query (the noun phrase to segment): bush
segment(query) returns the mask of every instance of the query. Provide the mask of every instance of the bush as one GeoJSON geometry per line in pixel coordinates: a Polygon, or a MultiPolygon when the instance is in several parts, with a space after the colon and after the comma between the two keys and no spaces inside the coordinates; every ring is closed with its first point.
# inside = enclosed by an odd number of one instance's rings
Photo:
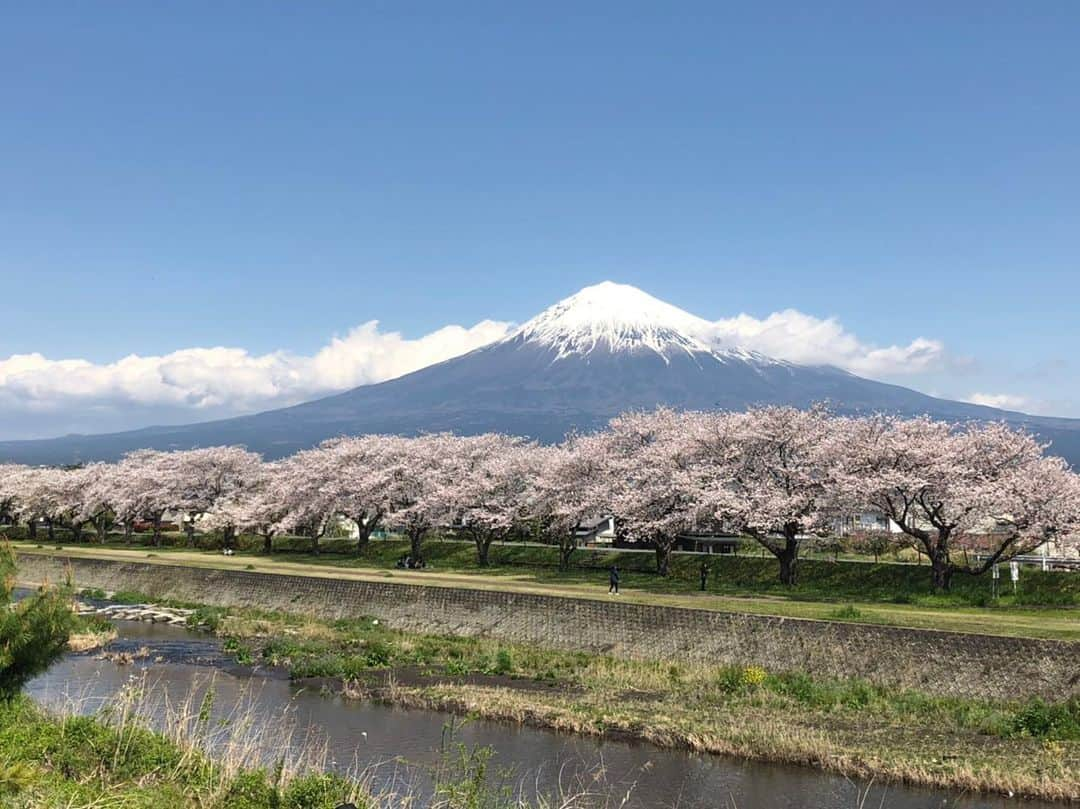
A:
{"type": "Polygon", "coordinates": [[[220,626],[226,611],[222,608],[199,606],[186,619],[187,626],[194,629],[204,627],[211,631],[216,631],[220,626]]]}
{"type": "Polygon", "coordinates": [[[277,790],[270,783],[263,770],[240,773],[227,788],[217,804],[218,809],[263,809],[280,804],[280,797],[277,790]]]}
{"type": "Polygon", "coordinates": [[[501,675],[506,675],[511,673],[514,668],[512,655],[510,651],[506,649],[501,649],[497,652],[494,666],[491,673],[501,675]]]}
{"type": "Polygon", "coordinates": [[[393,658],[393,646],[389,643],[380,639],[371,639],[366,642],[365,647],[365,656],[368,667],[384,667],[390,664],[393,658]]]}
{"type": "Polygon", "coordinates": [[[280,803],[281,809],[331,809],[348,800],[353,789],[349,782],[340,776],[332,774],[321,774],[305,776],[294,780],[284,789],[280,803]]]}
{"type": "Polygon", "coordinates": [[[7,700],[17,694],[28,681],[45,670],[64,653],[69,638],[76,625],[76,616],[71,607],[72,599],[70,589],[48,589],[43,587],[34,595],[10,607],[15,569],[15,556],[9,544],[5,542],[0,545],[0,699],[7,700]]]}
{"type": "Polygon", "coordinates": [[[1057,741],[1065,741],[1080,740],[1080,697],[1074,697],[1067,701],[1060,703],[1048,703],[1038,698],[1029,700],[1015,716],[1011,728],[1013,735],[1057,741]]]}

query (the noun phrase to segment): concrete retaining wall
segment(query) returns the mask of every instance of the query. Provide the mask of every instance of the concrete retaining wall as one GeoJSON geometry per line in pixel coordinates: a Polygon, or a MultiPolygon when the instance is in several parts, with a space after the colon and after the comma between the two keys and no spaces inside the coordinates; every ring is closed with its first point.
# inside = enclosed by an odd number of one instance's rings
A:
{"type": "Polygon", "coordinates": [[[1014,638],[773,617],[596,600],[441,587],[187,567],[164,564],[87,559],[19,553],[19,582],[61,581],[69,564],[77,587],[140,591],[150,596],[232,607],[255,607],[334,618],[374,616],[395,628],[416,632],[488,636],[514,642],[635,657],[760,666],[773,671],[798,670],[819,676],[859,676],[881,684],[919,688],[940,694],[1004,697],[1032,694],[1058,700],[1080,692],[1080,643],[1014,638]]]}

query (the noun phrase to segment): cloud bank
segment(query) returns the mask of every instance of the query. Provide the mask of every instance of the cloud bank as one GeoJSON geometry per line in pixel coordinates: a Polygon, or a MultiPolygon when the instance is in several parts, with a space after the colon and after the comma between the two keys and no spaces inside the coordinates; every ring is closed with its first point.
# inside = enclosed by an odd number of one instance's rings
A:
{"type": "MultiPolygon", "coordinates": [[[[300,355],[284,349],[258,356],[236,347],[188,348],[160,356],[129,355],[111,363],[95,363],[82,359],[52,359],[37,353],[14,355],[0,361],[0,438],[37,437],[75,431],[96,432],[225,417],[292,404],[358,386],[387,380],[462,354],[506,336],[514,330],[511,323],[487,319],[472,326],[449,325],[412,340],[397,332],[380,330],[378,321],[365,322],[342,336],[336,336],[313,355],[300,355]]],[[[835,365],[862,376],[891,377],[940,370],[947,362],[946,350],[940,341],[919,337],[907,344],[879,347],[859,339],[833,318],[821,319],[789,308],[760,319],[744,314],[714,322],[711,336],[720,346],[743,348],[798,363],[835,365]]],[[[996,406],[1015,406],[1005,397],[996,406]]]]}
{"type": "Polygon", "coordinates": [[[747,348],[774,357],[801,364],[835,365],[856,374],[873,377],[905,375],[939,370],[945,367],[947,358],[945,348],[940,341],[918,337],[905,346],[878,347],[865,343],[849,332],[834,318],[820,319],[793,309],[785,309],[760,320],[744,313],[733,318],[716,321],[714,338],[723,346],[747,348]]]}
{"type": "Polygon", "coordinates": [[[381,332],[377,321],[369,321],[334,339],[310,357],[281,350],[256,356],[240,348],[219,347],[182,349],[162,356],[130,355],[111,363],[96,364],[83,359],[50,359],[38,353],[15,355],[0,361],[0,418],[17,429],[1,437],[19,437],[19,432],[40,435],[76,430],[118,429],[155,423],[154,414],[160,414],[163,421],[202,420],[291,404],[357,386],[387,380],[462,354],[505,336],[511,327],[509,323],[487,320],[470,327],[450,325],[413,340],[394,332],[381,332]],[[137,414],[140,423],[129,423],[123,414],[137,414]]]}
{"type": "Polygon", "coordinates": [[[1030,412],[1032,403],[1026,396],[1002,393],[995,394],[974,392],[964,400],[973,404],[1002,409],[1026,412],[1030,412]]]}

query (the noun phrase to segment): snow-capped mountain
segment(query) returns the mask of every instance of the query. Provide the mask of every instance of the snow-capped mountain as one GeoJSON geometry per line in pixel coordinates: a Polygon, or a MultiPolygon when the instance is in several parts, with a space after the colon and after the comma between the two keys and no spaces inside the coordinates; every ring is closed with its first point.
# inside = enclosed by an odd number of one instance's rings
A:
{"type": "Polygon", "coordinates": [[[547,309],[521,327],[508,339],[539,345],[554,351],[558,358],[579,355],[587,356],[595,351],[622,352],[651,351],[666,358],[671,352],[710,353],[706,341],[710,323],[651,296],[632,286],[605,282],[586,288],[547,309]]]}
{"type": "Polygon", "coordinates": [[[778,362],[762,355],[735,349],[721,349],[716,344],[714,324],[660,300],[633,286],[606,281],[588,287],[550,307],[526,323],[503,342],[518,342],[536,345],[552,350],[558,359],[574,356],[588,356],[594,352],[632,353],[650,351],[667,360],[681,354],[710,356],[721,361],[731,358],[773,363],[778,362]]]}
{"type": "Polygon", "coordinates": [[[934,398],[906,388],[864,379],[833,367],[799,365],[719,344],[713,324],[629,286],[607,282],[587,288],[543,311],[506,338],[469,353],[386,382],[361,387],[293,407],[219,421],[92,436],[73,436],[37,441],[0,442],[0,459],[33,463],[69,463],[77,460],[112,459],[137,448],[175,449],[240,443],[273,459],[338,435],[380,432],[406,434],[445,430],[467,433],[502,431],[549,441],[560,440],[569,430],[595,430],[619,412],[664,404],[676,407],[739,409],[758,404],[787,404],[802,407],[825,401],[840,412],[884,411],[952,419],[1001,419],[1025,425],[1053,443],[1053,450],[1080,467],[1080,420],[1042,418],[934,398]]]}

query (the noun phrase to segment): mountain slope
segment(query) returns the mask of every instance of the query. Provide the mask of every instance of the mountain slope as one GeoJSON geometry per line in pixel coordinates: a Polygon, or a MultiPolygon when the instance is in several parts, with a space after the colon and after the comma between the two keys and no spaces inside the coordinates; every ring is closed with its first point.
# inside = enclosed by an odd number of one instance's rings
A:
{"type": "Polygon", "coordinates": [[[787,404],[803,407],[824,401],[840,412],[890,412],[931,415],[948,419],[1001,419],[1028,427],[1055,444],[1052,450],[1080,466],[1080,420],[1041,418],[931,397],[906,388],[868,380],[828,366],[802,366],[743,351],[716,349],[709,335],[710,324],[633,288],[609,283],[588,288],[544,311],[508,338],[406,376],[296,406],[233,419],[173,427],[155,427],[123,433],[0,443],[0,459],[33,463],[65,463],[77,460],[112,459],[136,448],[176,449],[237,442],[275,459],[335,435],[377,432],[409,434],[442,430],[471,433],[493,430],[531,436],[543,441],[557,441],[568,431],[596,429],[620,411],[666,404],[681,408],[741,409],[754,404],[787,404]]]}

